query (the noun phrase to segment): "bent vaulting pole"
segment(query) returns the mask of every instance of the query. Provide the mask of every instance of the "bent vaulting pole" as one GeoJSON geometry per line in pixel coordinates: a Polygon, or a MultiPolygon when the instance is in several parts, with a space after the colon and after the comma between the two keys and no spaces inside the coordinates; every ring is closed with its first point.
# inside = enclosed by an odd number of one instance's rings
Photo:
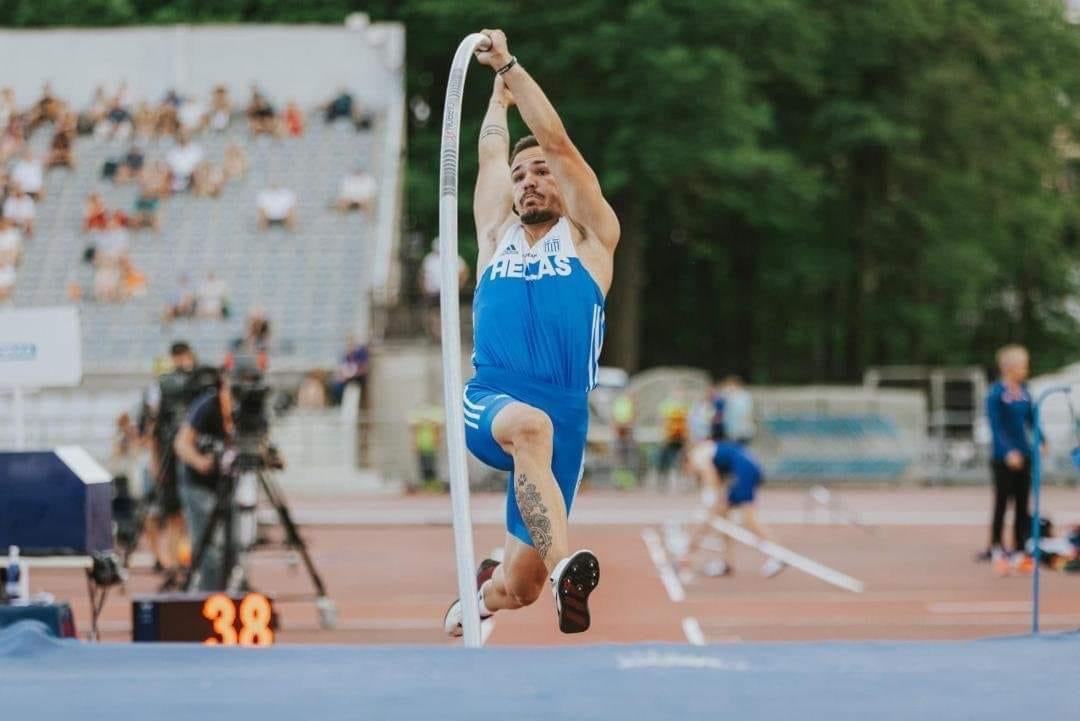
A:
{"type": "Polygon", "coordinates": [[[439,229],[441,268],[440,304],[446,439],[447,443],[458,585],[463,615],[464,642],[466,647],[477,648],[482,644],[474,570],[475,563],[469,497],[469,487],[466,461],[462,395],[463,389],[460,340],[458,243],[457,220],[459,152],[459,138],[462,95],[468,66],[476,48],[489,42],[487,37],[478,32],[466,37],[459,45],[453,59],[446,92],[442,129],[439,216],[439,229]]]}

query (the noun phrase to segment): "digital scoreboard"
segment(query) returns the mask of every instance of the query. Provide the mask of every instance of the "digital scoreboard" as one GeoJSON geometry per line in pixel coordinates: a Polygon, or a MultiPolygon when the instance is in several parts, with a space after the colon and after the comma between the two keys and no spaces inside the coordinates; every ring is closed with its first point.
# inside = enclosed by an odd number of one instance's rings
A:
{"type": "Polygon", "coordinates": [[[133,642],[194,642],[208,645],[241,646],[266,646],[274,644],[277,618],[272,599],[262,594],[253,592],[239,595],[220,593],[178,593],[134,596],[132,603],[133,642]]]}

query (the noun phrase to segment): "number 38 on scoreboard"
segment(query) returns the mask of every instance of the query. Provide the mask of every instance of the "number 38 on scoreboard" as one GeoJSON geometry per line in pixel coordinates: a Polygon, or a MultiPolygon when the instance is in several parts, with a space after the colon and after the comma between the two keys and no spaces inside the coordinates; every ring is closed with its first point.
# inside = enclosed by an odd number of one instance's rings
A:
{"type": "Polygon", "coordinates": [[[273,616],[269,599],[261,594],[249,593],[237,604],[235,600],[223,594],[213,594],[203,602],[202,616],[211,622],[214,634],[203,641],[206,645],[220,645],[264,646],[274,644],[274,633],[271,627],[273,616]]]}
{"type": "Polygon", "coordinates": [[[133,641],[166,641],[203,643],[207,645],[239,646],[266,646],[274,644],[277,616],[271,598],[259,593],[248,593],[241,596],[214,593],[210,594],[163,594],[134,597],[133,602],[133,641]]]}

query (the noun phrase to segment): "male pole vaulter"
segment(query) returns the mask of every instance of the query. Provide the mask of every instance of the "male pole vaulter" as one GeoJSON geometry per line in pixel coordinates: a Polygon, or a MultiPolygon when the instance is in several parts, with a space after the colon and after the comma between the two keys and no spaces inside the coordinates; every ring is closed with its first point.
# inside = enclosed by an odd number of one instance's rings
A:
{"type": "MultiPolygon", "coordinates": [[[[597,177],[568,136],[557,112],[536,82],[509,51],[503,31],[483,30],[490,41],[477,50],[476,58],[496,72],[493,92],[479,138],[479,172],[473,201],[479,248],[474,306],[474,375],[463,390],[467,447],[479,460],[509,473],[506,522],[508,530],[503,564],[485,559],[478,572],[480,616],[531,605],[550,582],[561,632],[582,633],[591,625],[587,599],[599,582],[599,561],[589,550],[570,552],[566,519],[582,475],[588,419],[586,395],[595,385],[604,329],[605,295],[612,282],[614,253],[620,234],[619,221],[603,196],[597,177]],[[507,109],[514,104],[532,134],[521,138],[511,149],[507,125],[507,109]]],[[[456,600],[447,611],[444,626],[449,635],[461,635],[461,604],[456,600]]]]}

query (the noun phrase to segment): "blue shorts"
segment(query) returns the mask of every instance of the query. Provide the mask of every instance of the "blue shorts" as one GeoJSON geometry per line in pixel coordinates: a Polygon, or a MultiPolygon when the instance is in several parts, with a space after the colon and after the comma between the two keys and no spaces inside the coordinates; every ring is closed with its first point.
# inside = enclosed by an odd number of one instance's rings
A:
{"type": "Polygon", "coordinates": [[[466,442],[469,451],[485,464],[508,472],[506,523],[508,532],[526,544],[534,545],[518,507],[514,490],[513,460],[495,440],[492,431],[492,423],[499,411],[511,402],[521,402],[546,413],[554,426],[552,471],[562,493],[568,515],[583,474],[588,415],[586,394],[572,391],[538,381],[522,378],[519,374],[483,366],[466,385],[464,392],[464,415],[466,442]]]}
{"type": "Polygon", "coordinates": [[[762,473],[759,463],[744,445],[731,442],[715,442],[713,462],[718,471],[729,478],[727,500],[729,506],[752,504],[755,500],[757,488],[762,483],[762,473]]]}
{"type": "Polygon", "coordinates": [[[757,484],[744,482],[741,482],[737,479],[733,479],[729,487],[728,494],[728,504],[732,507],[747,504],[751,504],[755,501],[757,484]]]}

